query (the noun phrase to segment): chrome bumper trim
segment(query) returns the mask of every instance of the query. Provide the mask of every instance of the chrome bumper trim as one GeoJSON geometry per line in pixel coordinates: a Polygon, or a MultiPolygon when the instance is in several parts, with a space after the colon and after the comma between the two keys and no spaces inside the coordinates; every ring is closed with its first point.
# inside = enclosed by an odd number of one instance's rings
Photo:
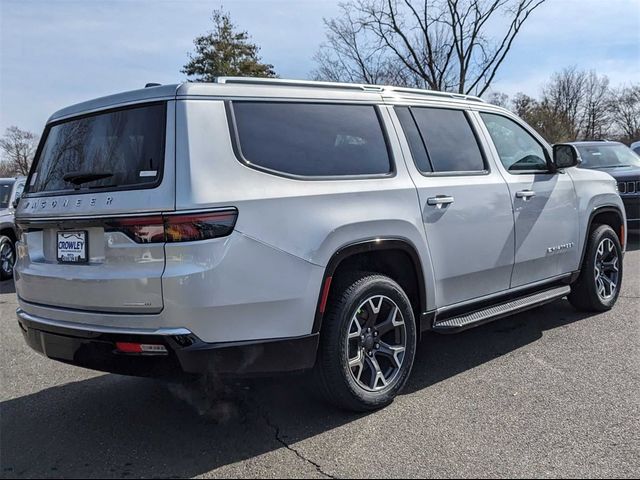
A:
{"type": "Polygon", "coordinates": [[[189,335],[193,335],[187,328],[169,328],[147,329],[102,326],[55,320],[49,319],[29,314],[19,307],[16,311],[17,318],[34,323],[52,327],[98,333],[111,334],[136,335],[172,336],[189,335]]]}

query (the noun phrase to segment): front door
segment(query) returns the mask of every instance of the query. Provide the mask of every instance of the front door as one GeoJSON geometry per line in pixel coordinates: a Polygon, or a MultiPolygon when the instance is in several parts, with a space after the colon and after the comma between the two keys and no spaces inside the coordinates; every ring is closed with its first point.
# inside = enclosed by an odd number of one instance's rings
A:
{"type": "Polygon", "coordinates": [[[544,144],[522,125],[515,120],[499,114],[481,112],[480,116],[493,143],[493,153],[499,160],[499,166],[508,185],[514,212],[515,226],[515,261],[511,283],[512,288],[558,276],[575,270],[579,263],[578,238],[579,231],[576,195],[571,177],[563,172],[552,173],[549,168],[549,153],[544,144]]]}

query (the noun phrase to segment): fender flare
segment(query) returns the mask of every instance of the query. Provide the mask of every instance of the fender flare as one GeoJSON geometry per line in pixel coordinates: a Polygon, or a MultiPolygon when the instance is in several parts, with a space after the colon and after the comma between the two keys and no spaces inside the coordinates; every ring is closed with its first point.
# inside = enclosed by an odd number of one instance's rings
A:
{"type": "MultiPolygon", "coordinates": [[[[312,331],[313,334],[320,332],[324,315],[324,308],[330,289],[333,275],[342,261],[354,255],[365,252],[391,250],[399,250],[408,254],[412,262],[416,272],[418,284],[419,305],[418,306],[419,314],[416,319],[416,322],[420,322],[424,312],[426,311],[426,290],[425,279],[420,257],[416,249],[409,241],[399,238],[378,237],[373,239],[359,241],[340,247],[331,257],[325,269],[317,303],[312,331]]],[[[420,323],[416,326],[420,327],[420,323]]]]}
{"type": "MultiPolygon", "coordinates": [[[[626,232],[626,225],[624,219],[625,218],[621,211],[619,207],[610,205],[595,207],[590,214],[585,231],[585,238],[583,243],[582,250],[580,258],[579,269],[581,269],[585,258],[587,246],[588,237],[592,227],[594,218],[599,214],[608,212],[613,213],[619,217],[620,223],[624,226],[626,232]]],[[[615,232],[619,235],[622,232],[615,232]]],[[[620,239],[623,241],[625,239],[620,239]]],[[[626,248],[626,245],[623,246],[626,248]]]]}

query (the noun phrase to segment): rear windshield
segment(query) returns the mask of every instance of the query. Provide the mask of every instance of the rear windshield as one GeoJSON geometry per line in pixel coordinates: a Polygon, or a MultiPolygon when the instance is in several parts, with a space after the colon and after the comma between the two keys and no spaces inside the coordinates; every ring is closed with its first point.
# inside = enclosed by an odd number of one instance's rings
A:
{"type": "Polygon", "coordinates": [[[70,120],[55,124],[46,131],[46,137],[29,183],[28,193],[69,191],[70,190],[136,188],[152,187],[159,183],[163,164],[166,108],[164,103],[160,103],[111,111],[70,120]]]}
{"type": "Polygon", "coordinates": [[[0,209],[8,208],[11,196],[12,189],[14,182],[13,180],[9,181],[5,180],[0,180],[0,209]]]}

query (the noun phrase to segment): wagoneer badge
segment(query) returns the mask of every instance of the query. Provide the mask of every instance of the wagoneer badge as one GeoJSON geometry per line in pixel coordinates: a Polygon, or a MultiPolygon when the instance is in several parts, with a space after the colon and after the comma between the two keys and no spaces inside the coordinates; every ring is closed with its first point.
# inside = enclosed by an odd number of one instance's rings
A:
{"type": "MultiPolygon", "coordinates": [[[[66,209],[69,205],[77,207],[86,206],[95,207],[97,204],[97,198],[83,199],[79,198],[74,201],[70,202],[69,199],[59,200],[32,200],[26,201],[22,207],[23,210],[31,209],[36,210],[37,208],[44,209],[48,206],[53,209],[57,208],[59,206],[66,209]]],[[[108,196],[103,203],[107,206],[113,204],[113,197],[108,196]]]]}
{"type": "Polygon", "coordinates": [[[563,244],[560,245],[547,248],[547,253],[553,253],[564,250],[570,249],[574,247],[574,242],[571,242],[563,244]]]}

